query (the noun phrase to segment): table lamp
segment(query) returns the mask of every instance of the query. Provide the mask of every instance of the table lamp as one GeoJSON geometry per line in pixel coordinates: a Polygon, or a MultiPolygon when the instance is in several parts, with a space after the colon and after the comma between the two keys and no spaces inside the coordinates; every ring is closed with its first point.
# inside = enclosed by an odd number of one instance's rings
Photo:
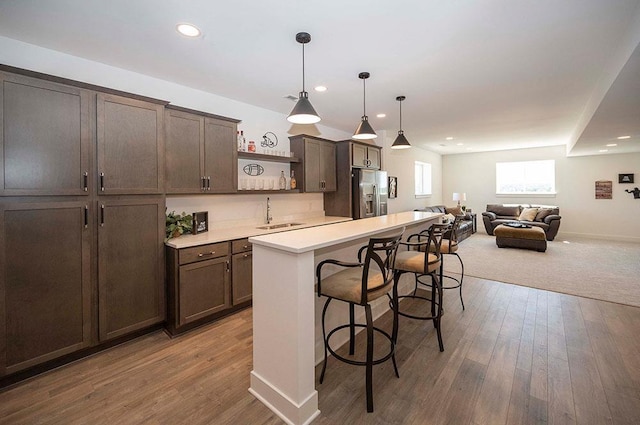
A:
{"type": "Polygon", "coordinates": [[[453,201],[457,201],[457,206],[460,207],[461,207],[460,201],[466,201],[466,193],[453,193],[453,201]]]}

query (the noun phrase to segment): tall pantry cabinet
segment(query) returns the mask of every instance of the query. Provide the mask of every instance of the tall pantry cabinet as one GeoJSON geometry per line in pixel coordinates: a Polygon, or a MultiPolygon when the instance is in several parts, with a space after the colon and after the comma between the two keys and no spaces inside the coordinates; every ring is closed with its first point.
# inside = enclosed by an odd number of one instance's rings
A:
{"type": "Polygon", "coordinates": [[[32,74],[28,76],[7,72],[4,68],[0,70],[0,376],[8,375],[164,321],[164,286],[163,247],[164,221],[163,102],[110,93],[64,80],[32,74]]]}

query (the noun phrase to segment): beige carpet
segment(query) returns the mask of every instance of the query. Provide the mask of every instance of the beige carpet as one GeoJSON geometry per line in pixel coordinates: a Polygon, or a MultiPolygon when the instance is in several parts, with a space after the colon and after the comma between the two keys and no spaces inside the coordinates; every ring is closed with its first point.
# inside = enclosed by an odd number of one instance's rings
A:
{"type": "MultiPolygon", "coordinates": [[[[573,238],[564,242],[561,238],[547,244],[546,253],[513,248],[498,248],[495,243],[495,237],[478,232],[461,243],[458,252],[465,264],[465,275],[580,296],[640,307],[640,244],[632,243],[573,238]]],[[[460,273],[459,263],[456,258],[445,256],[445,271],[460,273]]]]}

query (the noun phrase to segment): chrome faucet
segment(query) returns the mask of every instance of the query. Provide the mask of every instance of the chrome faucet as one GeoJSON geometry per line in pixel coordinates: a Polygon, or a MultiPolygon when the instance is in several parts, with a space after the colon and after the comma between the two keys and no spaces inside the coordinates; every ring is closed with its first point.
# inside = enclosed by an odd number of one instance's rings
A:
{"type": "Polygon", "coordinates": [[[271,212],[270,201],[269,197],[267,197],[267,206],[266,223],[269,224],[270,224],[272,220],[271,212]]]}

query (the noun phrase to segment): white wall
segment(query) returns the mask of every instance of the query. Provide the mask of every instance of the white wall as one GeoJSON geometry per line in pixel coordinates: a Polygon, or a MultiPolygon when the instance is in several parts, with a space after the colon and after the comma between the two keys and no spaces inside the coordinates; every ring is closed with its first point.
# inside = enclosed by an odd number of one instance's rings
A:
{"type": "Polygon", "coordinates": [[[640,186],[640,153],[631,154],[566,157],[564,146],[454,155],[443,156],[443,192],[446,199],[450,199],[452,192],[466,192],[467,198],[466,205],[478,213],[478,225],[480,231],[484,231],[480,215],[489,203],[529,203],[559,205],[562,221],[559,231],[560,237],[583,236],[627,240],[640,242],[640,201],[623,190],[640,186]],[[517,197],[495,196],[495,162],[554,159],[556,163],[556,185],[557,195],[553,197],[517,197]],[[595,200],[595,184],[597,180],[613,180],[613,200],[595,200]],[[618,173],[635,173],[636,184],[618,184],[618,173]]]}
{"type": "Polygon", "coordinates": [[[376,143],[383,148],[382,152],[383,158],[383,165],[389,176],[394,176],[398,178],[398,198],[388,200],[388,207],[389,213],[393,213],[411,210],[422,207],[442,204],[442,158],[440,154],[416,147],[416,143],[409,149],[393,150],[391,146],[396,137],[396,133],[388,133],[381,131],[376,143]],[[415,185],[414,166],[415,161],[430,163],[432,167],[432,196],[424,198],[416,198],[414,194],[415,185]]]}

